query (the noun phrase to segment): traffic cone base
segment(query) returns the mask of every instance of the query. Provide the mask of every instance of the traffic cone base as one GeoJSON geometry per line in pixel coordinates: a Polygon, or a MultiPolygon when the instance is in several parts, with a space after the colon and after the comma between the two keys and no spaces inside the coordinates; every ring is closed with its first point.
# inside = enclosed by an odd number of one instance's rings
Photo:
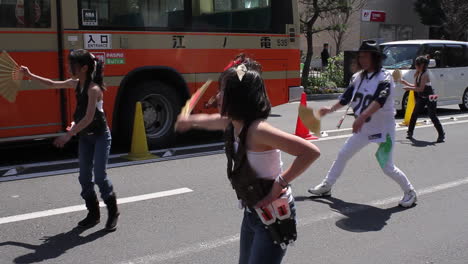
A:
{"type": "MultiPolygon", "coordinates": [[[[307,140],[314,140],[318,139],[318,137],[311,134],[309,129],[305,126],[299,116],[298,114],[298,116],[296,126],[295,135],[307,140]]],[[[301,98],[300,105],[306,106],[307,105],[307,101],[306,94],[304,93],[302,93],[301,98]]]]}
{"type": "Polygon", "coordinates": [[[146,134],[143,117],[142,108],[141,102],[137,102],[136,106],[135,113],[132,136],[131,149],[130,153],[122,158],[134,161],[141,160],[154,159],[159,157],[150,153],[148,149],[147,139],[146,138],[146,134]]]}

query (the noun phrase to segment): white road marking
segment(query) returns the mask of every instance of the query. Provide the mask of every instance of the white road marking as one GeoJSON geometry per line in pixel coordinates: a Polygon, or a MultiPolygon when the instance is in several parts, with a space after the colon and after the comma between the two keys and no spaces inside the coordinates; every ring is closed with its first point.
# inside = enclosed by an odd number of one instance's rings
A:
{"type": "Polygon", "coordinates": [[[2,176],[10,176],[18,174],[18,172],[16,168],[14,168],[9,170],[2,176]]]}
{"type": "MultiPolygon", "coordinates": [[[[164,262],[191,254],[194,254],[213,249],[226,245],[239,242],[240,237],[239,233],[234,235],[225,237],[209,241],[202,242],[194,244],[194,245],[167,252],[144,256],[133,260],[122,262],[119,264],[147,264],[164,262]]],[[[450,189],[463,185],[468,184],[468,178],[462,179],[437,185],[428,187],[423,189],[417,190],[419,196],[427,195],[433,193],[450,189]]],[[[314,223],[339,217],[343,217],[341,213],[335,212],[331,212],[323,214],[305,218],[298,219],[298,226],[301,227],[308,226],[314,223]]],[[[397,202],[401,199],[401,196],[388,197],[389,198],[372,201],[367,203],[368,204],[375,207],[382,206],[397,202]]],[[[347,213],[352,213],[362,211],[362,206],[348,209],[347,213]]]]}
{"type": "MultiPolygon", "coordinates": [[[[311,142],[321,141],[325,141],[337,139],[346,138],[350,137],[354,134],[344,134],[346,135],[333,136],[325,137],[314,140],[311,140],[311,142]]],[[[464,123],[468,123],[468,120],[464,120],[462,121],[445,122],[444,121],[443,126],[450,125],[460,124],[464,123]]],[[[432,123],[431,125],[424,125],[416,126],[415,129],[426,128],[433,127],[432,123]]],[[[395,131],[406,131],[407,129],[407,127],[400,127],[395,129],[397,130],[395,131]]],[[[352,129],[348,129],[346,130],[350,130],[352,129]]]]}
{"type": "Polygon", "coordinates": [[[190,254],[194,253],[198,253],[204,251],[214,249],[222,246],[227,245],[238,242],[240,238],[240,234],[236,234],[236,235],[224,237],[222,238],[210,241],[204,242],[199,243],[192,246],[187,247],[159,254],[145,256],[131,261],[120,263],[123,264],[145,264],[163,262],[190,254]]]}
{"type": "MultiPolygon", "coordinates": [[[[213,155],[224,153],[224,150],[215,150],[217,151],[202,152],[190,154],[173,156],[163,157],[156,159],[137,161],[132,161],[109,164],[107,168],[116,168],[126,166],[145,164],[149,163],[180,159],[187,158],[204,156],[213,155]]],[[[19,180],[26,179],[49,176],[67,174],[79,172],[79,168],[71,168],[73,169],[68,169],[35,173],[9,176],[0,177],[0,182],[19,180]]],[[[352,136],[352,134],[344,134],[346,135],[332,136],[328,136],[320,138],[315,140],[310,140],[313,142],[333,140],[338,139],[347,138],[352,136]]],[[[468,120],[462,120],[460,121],[444,122],[443,124],[444,126],[449,125],[468,123],[468,120]]],[[[433,125],[422,125],[414,127],[417,129],[433,127],[433,125]]],[[[214,143],[212,144],[202,145],[204,146],[219,146],[225,143],[214,143]]],[[[397,127],[395,131],[404,131],[408,129],[405,127],[397,127]]],[[[351,128],[345,128],[340,131],[351,131],[351,128]]],[[[21,165],[26,167],[33,167],[34,164],[27,165],[21,165]]],[[[184,148],[179,149],[189,149],[189,147],[184,148]]],[[[327,133],[330,131],[323,131],[327,133]]],[[[119,156],[123,156],[121,153],[119,156]]],[[[170,151],[175,149],[171,149],[170,151]]]]}
{"type": "MultiPolygon", "coordinates": [[[[54,209],[36,212],[24,214],[5,217],[0,218],[0,225],[3,224],[28,220],[39,218],[46,217],[80,211],[86,210],[86,207],[83,205],[75,205],[77,206],[72,206],[54,209]]],[[[118,204],[123,204],[136,202],[153,199],[181,194],[192,192],[193,190],[186,188],[181,188],[172,190],[159,192],[129,197],[123,198],[118,199],[118,204]]],[[[100,204],[101,208],[105,206],[105,204],[101,202],[100,204]]]]}

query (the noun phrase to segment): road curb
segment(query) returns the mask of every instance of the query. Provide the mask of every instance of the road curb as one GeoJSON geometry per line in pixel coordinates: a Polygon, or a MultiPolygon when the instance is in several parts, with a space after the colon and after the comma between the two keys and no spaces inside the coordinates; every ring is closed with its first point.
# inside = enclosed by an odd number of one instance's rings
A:
{"type": "Polygon", "coordinates": [[[330,94],[308,94],[307,96],[307,100],[324,100],[335,99],[339,98],[342,94],[343,93],[332,93],[330,94]]]}

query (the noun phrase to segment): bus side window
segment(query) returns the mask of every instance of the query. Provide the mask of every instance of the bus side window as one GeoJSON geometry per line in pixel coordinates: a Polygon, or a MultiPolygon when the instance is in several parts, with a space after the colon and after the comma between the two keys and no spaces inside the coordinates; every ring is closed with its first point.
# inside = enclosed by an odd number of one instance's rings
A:
{"type": "Polygon", "coordinates": [[[0,28],[51,28],[51,19],[50,0],[35,0],[37,1],[30,0],[18,1],[0,1],[0,28]]]}
{"type": "Polygon", "coordinates": [[[286,24],[294,24],[293,15],[292,2],[289,0],[200,0],[192,0],[192,26],[194,30],[211,31],[244,32],[268,32],[285,34],[286,24]]]}
{"type": "Polygon", "coordinates": [[[80,0],[80,8],[94,10],[98,16],[98,22],[96,26],[104,27],[137,28],[160,28],[164,29],[173,28],[181,28],[184,24],[184,0],[144,0],[136,1],[132,0],[110,1],[96,1],[80,0]]]}

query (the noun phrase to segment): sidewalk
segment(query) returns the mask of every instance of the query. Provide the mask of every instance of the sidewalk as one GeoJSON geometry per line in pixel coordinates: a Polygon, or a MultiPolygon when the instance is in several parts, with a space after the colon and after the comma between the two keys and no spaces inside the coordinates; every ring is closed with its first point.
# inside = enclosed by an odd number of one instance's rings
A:
{"type": "Polygon", "coordinates": [[[328,100],[340,98],[338,97],[341,96],[342,93],[332,93],[330,94],[308,94],[307,96],[307,100],[328,100]]]}

